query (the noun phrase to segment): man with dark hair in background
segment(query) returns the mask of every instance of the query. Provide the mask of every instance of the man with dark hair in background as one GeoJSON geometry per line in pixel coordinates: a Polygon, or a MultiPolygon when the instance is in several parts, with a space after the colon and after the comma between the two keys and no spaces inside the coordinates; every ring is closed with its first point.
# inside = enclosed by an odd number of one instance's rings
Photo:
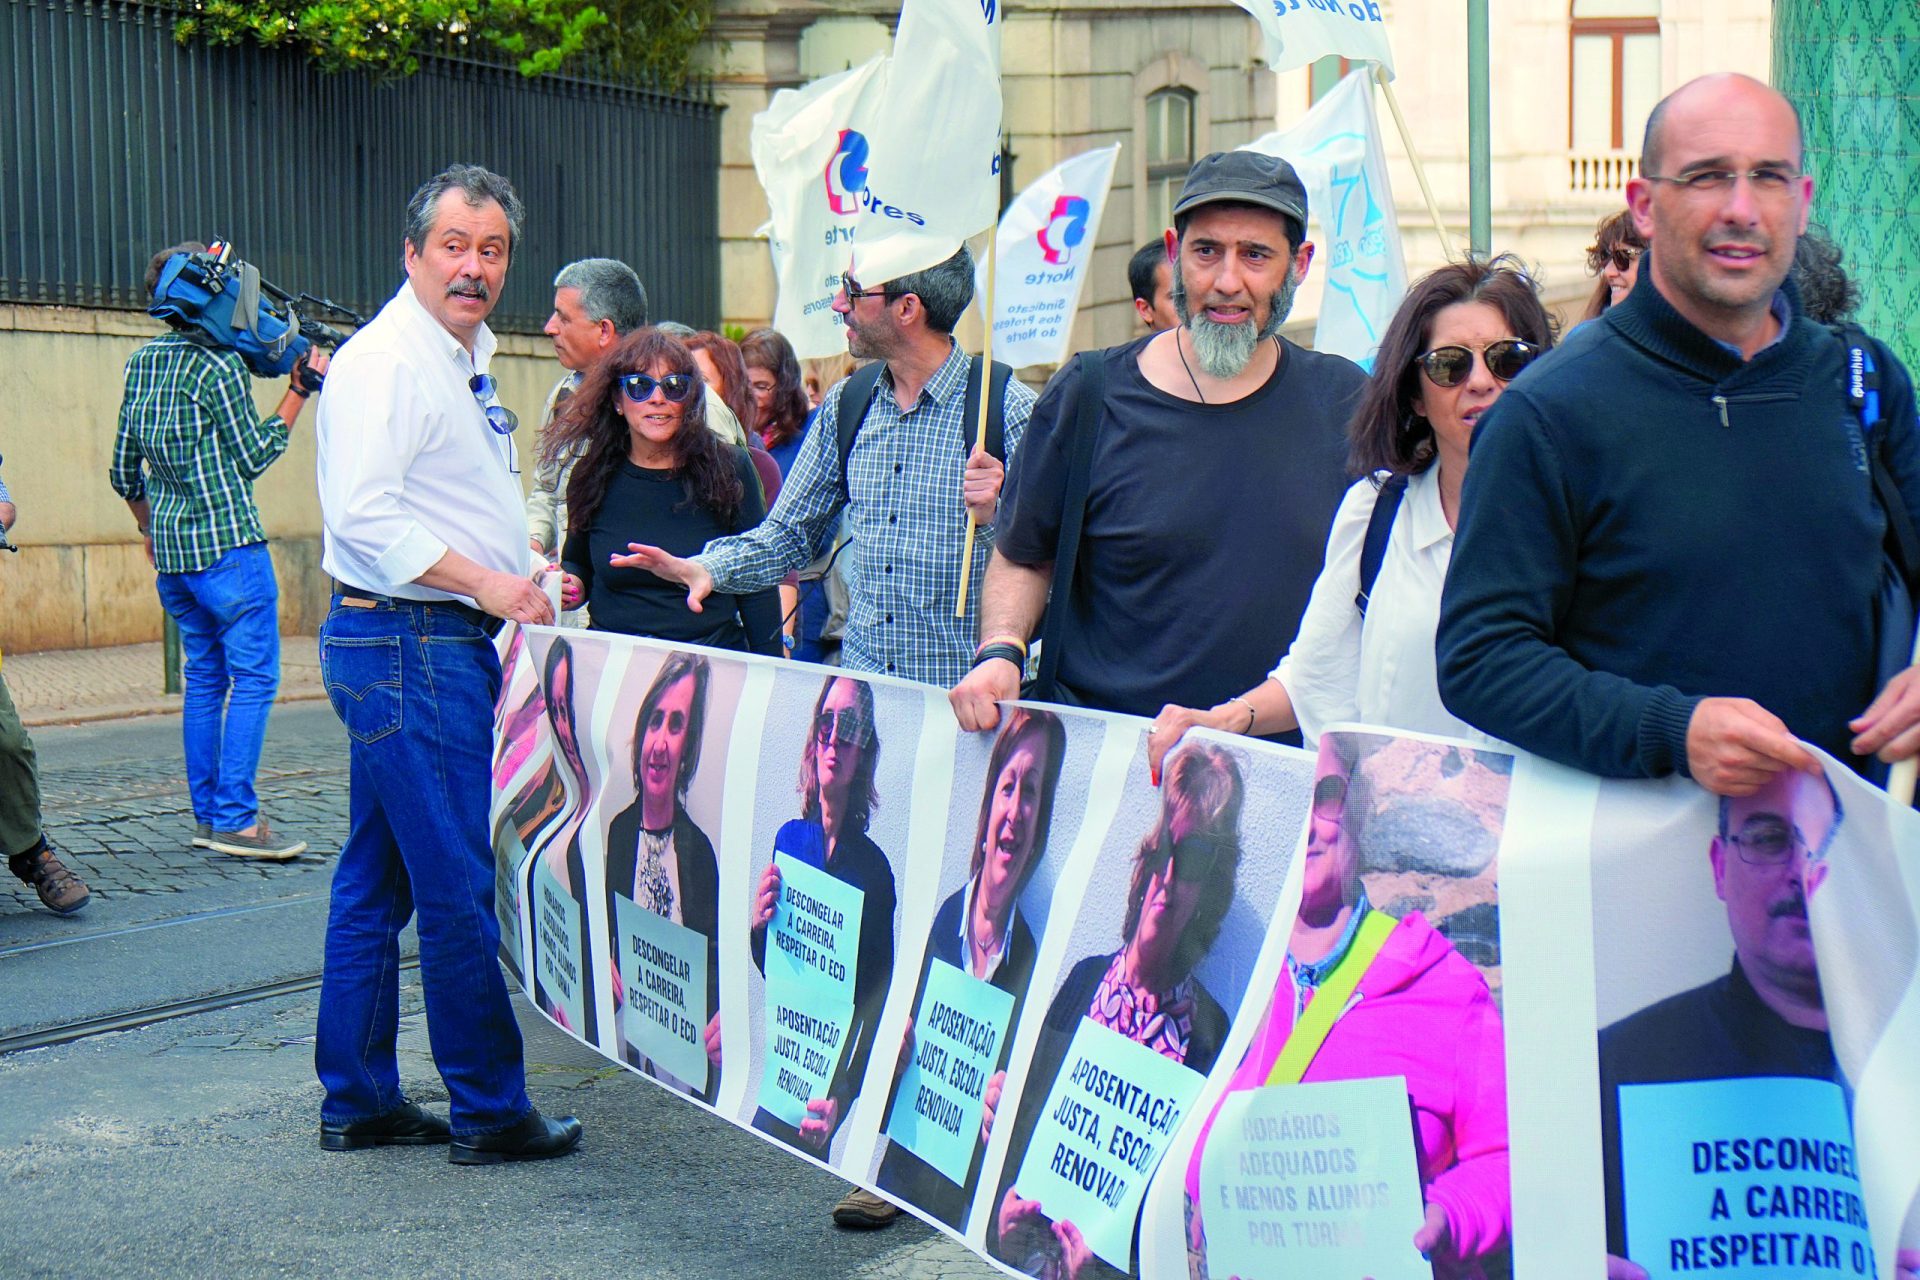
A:
{"type": "MultiPolygon", "coordinates": [[[[889,282],[864,284],[847,277],[833,307],[844,318],[852,356],[883,361],[886,366],[842,472],[839,415],[863,408],[829,392],[768,517],[748,533],[713,541],[699,556],[680,560],[649,546],[613,560],[617,566],[646,569],[687,586],[690,608],[715,590],[732,593],[766,589],[809,562],[844,508],[851,533],[850,609],[840,658],[849,671],[886,673],[948,688],[965,673],[972,649],[984,555],[975,556],[965,617],[954,617],[967,513],[974,513],[985,547],[990,545],[1004,465],[973,445],[975,424],[963,422],[967,382],[975,363],[952,339],[952,329],[973,297],[973,258],[963,246],[943,263],[889,282]]],[[[1005,451],[1015,459],[1035,397],[1018,379],[1008,379],[1003,400],[1005,451]]]]}
{"type": "MultiPolygon", "coordinates": [[[[34,889],[43,905],[58,915],[72,915],[86,906],[91,894],[81,879],[62,862],[43,830],[35,752],[4,681],[0,676],[0,854],[6,855],[11,873],[34,889]]],[[[17,520],[17,509],[4,481],[0,478],[0,545],[17,520]]]]}
{"type": "MultiPolygon", "coordinates": [[[[259,813],[254,780],[279,679],[278,585],[251,485],[287,448],[290,427],[328,366],[328,356],[315,348],[296,366],[275,412],[262,420],[255,406],[249,369],[238,351],[214,347],[197,335],[178,330],[149,341],[130,357],[109,479],[137,521],[163,607],[178,625],[183,661],[182,731],[186,766],[197,827],[191,844],[235,856],[284,861],[304,852],[307,842],[276,833],[259,813]]],[[[190,241],[155,254],[143,279],[151,297],[169,260],[177,254],[204,252],[207,246],[190,241]]]]}
{"type": "Polygon", "coordinates": [[[1156,239],[1143,244],[1131,257],[1128,268],[1128,277],[1135,310],[1148,332],[1156,333],[1177,327],[1181,322],[1171,302],[1172,266],[1164,241],[1156,239]]]}
{"type": "Polygon", "coordinates": [[[1151,717],[1166,702],[1211,706],[1264,680],[1273,654],[1289,647],[1322,564],[1329,527],[1348,486],[1346,425],[1366,377],[1352,361],[1290,344],[1278,335],[1312,259],[1305,188],[1285,160],[1248,152],[1225,152],[1202,157],[1186,178],[1163,251],[1177,265],[1171,297],[1181,325],[1101,353],[1087,353],[1055,377],[1035,410],[1033,438],[1014,464],[982,603],[981,644],[969,674],[950,697],[962,727],[973,732],[998,724],[997,702],[1018,696],[1025,646],[1048,608],[1062,610],[1055,700],[1151,717]],[[1067,508],[1079,402],[1090,366],[1104,374],[1076,576],[1065,592],[1054,590],[1054,564],[1067,508]]]}
{"type": "Polygon", "coordinates": [[[498,961],[500,938],[489,827],[493,710],[502,679],[493,639],[501,619],[549,624],[554,613],[534,582],[510,437],[516,423],[487,371],[498,343],[485,322],[497,303],[525,216],[521,201],[504,177],[463,163],[424,183],[409,202],[404,240],[406,278],[391,302],[343,348],[319,405],[318,484],[326,536],[324,565],[337,587],[320,639],[323,679],[350,737],[350,832],[334,874],[315,1048],[316,1071],[325,1089],[320,1140],[326,1150],[450,1142],[450,1162],[469,1165],[564,1156],[580,1141],[579,1121],[544,1117],[527,1098],[521,1037],[498,961]],[[450,1094],[450,1121],[431,1115],[404,1097],[396,1055],[400,933],[417,911],[421,979],[434,1058],[450,1094]]]}

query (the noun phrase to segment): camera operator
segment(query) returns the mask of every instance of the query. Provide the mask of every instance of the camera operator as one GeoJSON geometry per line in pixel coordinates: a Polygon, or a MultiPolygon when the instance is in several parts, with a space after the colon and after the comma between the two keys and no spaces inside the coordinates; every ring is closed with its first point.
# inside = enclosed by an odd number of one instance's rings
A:
{"type": "MultiPolygon", "coordinates": [[[[253,781],[279,679],[278,591],[252,484],[286,450],[290,428],[327,367],[328,357],[316,349],[296,367],[275,413],[261,421],[253,402],[249,370],[240,354],[170,331],[139,348],[129,360],[110,479],[138,522],[163,606],[178,624],[184,661],[183,730],[185,757],[197,828],[191,844],[236,856],[284,862],[305,850],[306,842],[277,833],[259,813],[253,781]]],[[[154,256],[144,277],[150,296],[173,254],[206,250],[190,241],[154,256]]]]}
{"type": "MultiPolygon", "coordinates": [[[[79,877],[64,865],[43,832],[35,753],[4,680],[0,676],[0,853],[6,853],[11,872],[34,889],[44,906],[60,915],[70,915],[86,907],[91,893],[79,877]]],[[[4,480],[0,478],[0,545],[16,521],[17,512],[4,480]]]]}

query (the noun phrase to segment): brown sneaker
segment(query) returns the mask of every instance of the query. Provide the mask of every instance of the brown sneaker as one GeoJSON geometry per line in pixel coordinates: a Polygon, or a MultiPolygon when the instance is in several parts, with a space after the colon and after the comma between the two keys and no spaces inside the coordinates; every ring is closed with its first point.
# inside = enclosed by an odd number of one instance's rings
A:
{"type": "Polygon", "coordinates": [[[308,848],[306,841],[283,836],[273,831],[265,818],[257,820],[255,832],[251,833],[213,831],[202,847],[233,856],[270,861],[286,861],[298,856],[308,848]]]}
{"type": "Polygon", "coordinates": [[[901,1211],[894,1203],[855,1186],[832,1211],[833,1221],[839,1226],[857,1229],[875,1229],[889,1226],[901,1211]]]}
{"type": "Polygon", "coordinates": [[[62,916],[74,914],[84,908],[90,900],[90,892],[84,882],[59,859],[53,846],[44,839],[38,851],[9,859],[9,867],[19,879],[33,887],[44,906],[51,911],[62,916]]]}

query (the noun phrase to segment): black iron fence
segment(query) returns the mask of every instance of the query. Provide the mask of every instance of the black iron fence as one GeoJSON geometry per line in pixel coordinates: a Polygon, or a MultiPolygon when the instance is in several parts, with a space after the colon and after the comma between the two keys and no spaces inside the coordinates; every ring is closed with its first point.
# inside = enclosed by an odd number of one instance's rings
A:
{"type": "Polygon", "coordinates": [[[152,253],[180,240],[225,237],[274,284],[326,295],[370,315],[400,282],[404,203],[420,182],[455,160],[481,163],[511,178],[527,206],[526,230],[493,324],[501,329],[536,332],[549,314],[553,273],[574,258],[609,255],[633,264],[647,286],[654,315],[703,327],[719,322],[718,230],[719,110],[707,95],[663,93],[555,77],[527,80],[507,68],[434,57],[405,80],[378,84],[355,75],[321,75],[295,55],[255,47],[217,48],[174,41],[175,12],[140,4],[70,0],[0,0],[0,215],[0,301],[143,309],[142,274],[152,253]]]}

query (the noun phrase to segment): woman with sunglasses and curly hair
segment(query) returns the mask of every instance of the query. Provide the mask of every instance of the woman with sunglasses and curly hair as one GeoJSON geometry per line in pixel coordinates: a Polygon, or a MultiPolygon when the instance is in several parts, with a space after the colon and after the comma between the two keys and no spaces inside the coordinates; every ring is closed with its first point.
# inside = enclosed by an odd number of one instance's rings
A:
{"type": "Polygon", "coordinates": [[[1158,819],[1143,836],[1132,859],[1121,945],[1117,951],[1086,956],[1072,968],[1050,1002],[1027,1072],[997,1195],[990,1203],[986,1245],[993,1255],[1026,1274],[1060,1280],[1121,1274],[1092,1254],[1077,1224],[1022,1194],[1015,1180],[1082,1020],[1099,1024],[1202,1076],[1212,1070],[1228,1030],[1228,1015],[1195,975],[1217,938],[1232,903],[1242,851],[1239,827],[1245,787],[1235,756],[1217,743],[1198,741],[1182,748],[1170,758],[1158,819]]]}
{"type": "Polygon", "coordinates": [[[611,566],[608,559],[637,542],[664,547],[676,555],[695,555],[709,540],[753,528],[764,518],[767,504],[747,450],[723,443],[707,428],[700,373],[689,348],[655,328],[645,327],[630,334],[589,370],[543,443],[542,459],[556,461],[578,452],[567,488],[567,533],[562,554],[564,607],[589,604],[594,629],[778,656],[780,652],[778,595],[772,590],[740,596],[714,594],[697,613],[687,607],[684,589],[644,570],[611,566]]]}
{"type": "Polygon", "coordinates": [[[1640,258],[1648,244],[1634,225],[1630,212],[1623,209],[1602,220],[1597,226],[1595,242],[1588,250],[1587,266],[1589,274],[1598,277],[1594,291],[1580,318],[1580,322],[1595,319],[1627,296],[1636,282],[1640,258]]]}
{"type": "Polygon", "coordinates": [[[1299,728],[1311,748],[1327,723],[1351,720],[1485,741],[1484,736],[1447,711],[1440,699],[1433,644],[1473,427],[1515,377],[1554,342],[1553,326],[1532,280],[1511,257],[1447,264],[1415,283],[1390,322],[1349,430],[1352,470],[1363,477],[1348,491],[1335,517],[1323,564],[1294,643],[1265,682],[1208,710],[1167,705],[1149,731],[1149,763],[1156,779],[1162,758],[1192,725],[1248,734],[1271,734],[1299,728]]]}

